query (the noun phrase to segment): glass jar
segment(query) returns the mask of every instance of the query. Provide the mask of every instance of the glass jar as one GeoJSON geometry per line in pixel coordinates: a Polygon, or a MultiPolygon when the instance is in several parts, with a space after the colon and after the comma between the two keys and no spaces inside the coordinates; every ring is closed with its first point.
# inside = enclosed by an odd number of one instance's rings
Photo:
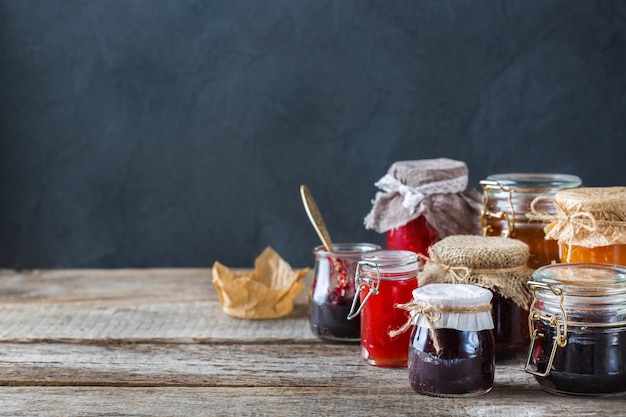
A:
{"type": "Polygon", "coordinates": [[[492,294],[489,290],[472,285],[462,284],[430,284],[413,291],[413,310],[416,322],[410,339],[408,369],[410,384],[417,393],[445,397],[460,397],[475,396],[487,393],[492,389],[495,372],[495,344],[492,332],[493,323],[490,311],[492,294]]]}
{"type": "Polygon", "coordinates": [[[600,395],[626,392],[626,301],[626,268],[617,266],[586,263],[548,265],[536,270],[529,286],[535,294],[529,318],[531,341],[525,370],[533,375],[544,390],[553,394],[600,395]]]}
{"type": "Polygon", "coordinates": [[[353,319],[360,313],[361,338],[361,350],[363,359],[370,365],[385,367],[402,367],[407,366],[409,337],[408,331],[392,338],[388,333],[399,328],[410,318],[407,311],[397,308],[396,305],[408,302],[412,297],[412,292],[417,286],[417,276],[418,268],[417,255],[412,251],[388,250],[364,253],[357,266],[355,282],[359,292],[360,305],[357,309],[357,296],[355,298],[348,318],[353,319]]]}
{"type": "Polygon", "coordinates": [[[430,246],[437,241],[437,233],[429,227],[425,217],[422,215],[402,226],[390,230],[386,232],[386,247],[390,250],[408,250],[423,255],[427,255],[430,246]]]}
{"type": "MultiPolygon", "coordinates": [[[[576,189],[561,191],[551,198],[543,200],[551,202],[556,209],[556,215],[551,216],[534,207],[533,216],[550,219],[551,223],[545,228],[547,238],[557,240],[561,253],[561,262],[576,263],[584,262],[612,264],[626,266],[626,187],[581,187],[576,189]]],[[[543,199],[538,199],[532,203],[538,203],[543,199]]]]}
{"type": "Polygon", "coordinates": [[[378,245],[367,243],[334,243],[332,252],[327,251],[324,246],[318,246],[314,248],[315,262],[315,271],[310,296],[309,322],[312,333],[322,339],[331,341],[358,342],[360,338],[360,321],[351,321],[347,319],[351,304],[356,294],[354,278],[357,264],[363,253],[382,249],[378,245]]]}
{"type": "MultiPolygon", "coordinates": [[[[574,175],[552,174],[508,173],[488,176],[485,180],[481,180],[480,184],[484,192],[484,206],[481,215],[481,225],[484,236],[501,236],[515,238],[528,244],[530,252],[528,266],[534,269],[560,260],[558,244],[554,241],[546,240],[543,228],[544,223],[530,220],[525,215],[530,212],[531,202],[540,195],[553,195],[560,190],[579,187],[582,179],[574,175]]],[[[550,204],[540,203],[544,206],[539,208],[546,211],[553,210],[550,204]]]]}

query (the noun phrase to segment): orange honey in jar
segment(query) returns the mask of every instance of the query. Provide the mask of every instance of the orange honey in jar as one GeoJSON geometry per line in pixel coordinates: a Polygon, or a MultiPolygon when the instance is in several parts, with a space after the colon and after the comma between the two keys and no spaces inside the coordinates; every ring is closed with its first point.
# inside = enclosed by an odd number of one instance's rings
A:
{"type": "MultiPolygon", "coordinates": [[[[560,260],[559,245],[555,241],[547,240],[543,229],[545,225],[543,221],[530,219],[525,215],[531,212],[531,204],[538,196],[553,196],[559,191],[575,188],[581,186],[581,179],[573,175],[545,173],[509,173],[491,175],[479,182],[484,192],[484,202],[481,218],[482,231],[484,236],[498,236],[519,239],[528,245],[530,255],[527,266],[534,269],[560,260]]],[[[550,203],[539,201],[540,209],[549,214],[554,209],[550,203]]]]}
{"type": "Polygon", "coordinates": [[[582,262],[591,263],[613,264],[626,266],[626,187],[582,187],[575,189],[560,191],[551,198],[539,197],[532,204],[532,212],[528,217],[551,221],[545,228],[546,237],[557,242],[561,252],[561,261],[568,263],[582,262]],[[546,214],[537,206],[550,200],[556,209],[556,214],[546,214]]]}

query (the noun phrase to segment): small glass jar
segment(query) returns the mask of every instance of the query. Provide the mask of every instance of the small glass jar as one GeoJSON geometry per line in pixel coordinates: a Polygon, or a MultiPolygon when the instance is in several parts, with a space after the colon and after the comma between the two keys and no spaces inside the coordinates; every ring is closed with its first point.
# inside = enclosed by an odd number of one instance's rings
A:
{"type": "MultiPolygon", "coordinates": [[[[560,260],[558,244],[554,241],[546,240],[543,228],[544,223],[530,220],[525,215],[530,212],[531,202],[540,195],[552,195],[561,190],[578,187],[581,185],[581,179],[575,175],[552,174],[508,173],[488,176],[485,180],[481,180],[480,184],[484,192],[484,206],[481,216],[482,231],[484,236],[501,236],[515,238],[528,244],[530,252],[528,266],[534,269],[560,260]]],[[[551,209],[551,205],[544,205],[546,211],[551,209]]]]}
{"type": "Polygon", "coordinates": [[[408,369],[410,384],[416,393],[445,397],[462,397],[475,396],[487,393],[492,389],[495,375],[495,344],[492,332],[493,323],[490,311],[492,294],[488,289],[466,284],[430,284],[413,291],[413,303],[416,322],[410,339],[408,369]]]}
{"type": "Polygon", "coordinates": [[[377,366],[386,367],[402,367],[407,366],[409,337],[408,331],[393,338],[388,333],[399,328],[410,318],[407,311],[396,308],[397,304],[407,303],[412,297],[412,292],[417,286],[417,277],[418,268],[417,255],[410,251],[397,251],[383,250],[363,254],[357,266],[355,282],[359,291],[360,305],[357,310],[357,297],[355,297],[349,317],[351,320],[360,314],[361,336],[361,348],[362,356],[366,363],[377,366]]]}
{"type": "Polygon", "coordinates": [[[529,317],[531,340],[525,371],[534,375],[543,390],[555,394],[586,395],[606,395],[626,392],[626,301],[626,268],[617,266],[586,263],[547,265],[536,270],[528,285],[535,294],[529,317]]]}
{"type": "Polygon", "coordinates": [[[318,246],[314,248],[315,262],[315,271],[310,296],[309,322],[312,333],[324,340],[343,342],[358,342],[360,338],[360,321],[349,321],[347,318],[351,305],[356,293],[354,279],[357,264],[363,253],[382,249],[378,245],[367,243],[334,243],[332,252],[327,251],[324,246],[318,246]]]}

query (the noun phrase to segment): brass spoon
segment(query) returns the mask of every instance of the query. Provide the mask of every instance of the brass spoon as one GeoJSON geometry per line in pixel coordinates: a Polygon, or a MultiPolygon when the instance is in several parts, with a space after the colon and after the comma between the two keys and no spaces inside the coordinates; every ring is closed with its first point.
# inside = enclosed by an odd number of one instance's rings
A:
{"type": "Polygon", "coordinates": [[[300,192],[305,210],[314,228],[326,250],[329,252],[333,252],[333,245],[328,231],[320,211],[310,191],[306,185],[301,185],[300,192]]]}

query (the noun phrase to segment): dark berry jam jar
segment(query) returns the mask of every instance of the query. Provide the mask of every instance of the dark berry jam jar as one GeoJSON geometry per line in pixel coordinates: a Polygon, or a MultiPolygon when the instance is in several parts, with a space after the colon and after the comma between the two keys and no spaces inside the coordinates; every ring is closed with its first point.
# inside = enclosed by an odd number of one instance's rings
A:
{"type": "Polygon", "coordinates": [[[626,392],[626,268],[607,264],[571,263],[547,265],[536,270],[528,285],[535,294],[529,317],[531,341],[525,370],[533,375],[544,390],[554,394],[587,395],[608,395],[626,392]]]}
{"type": "Polygon", "coordinates": [[[310,303],[309,322],[312,333],[324,340],[343,342],[358,342],[360,338],[360,321],[349,321],[347,317],[356,292],[354,279],[357,263],[360,259],[362,254],[369,251],[380,250],[380,246],[368,243],[335,243],[332,252],[327,251],[324,246],[317,246],[313,252],[315,256],[315,269],[313,282],[310,294],[310,303]]]}
{"type": "Polygon", "coordinates": [[[396,304],[408,303],[412,297],[412,292],[417,286],[417,274],[418,268],[417,255],[410,251],[399,251],[382,250],[363,254],[358,264],[355,281],[359,292],[360,306],[358,306],[356,296],[348,318],[353,319],[360,313],[361,339],[361,346],[362,358],[367,364],[383,367],[403,367],[407,366],[409,337],[409,332],[393,337],[388,333],[399,328],[409,320],[409,312],[396,308],[396,304]]]}
{"type": "Polygon", "coordinates": [[[465,284],[429,284],[413,291],[413,301],[408,305],[415,323],[410,340],[408,365],[409,381],[415,392],[422,394],[444,397],[467,397],[485,394],[492,389],[495,373],[495,344],[492,331],[493,325],[490,302],[492,297],[491,291],[477,286],[465,284]]]}

